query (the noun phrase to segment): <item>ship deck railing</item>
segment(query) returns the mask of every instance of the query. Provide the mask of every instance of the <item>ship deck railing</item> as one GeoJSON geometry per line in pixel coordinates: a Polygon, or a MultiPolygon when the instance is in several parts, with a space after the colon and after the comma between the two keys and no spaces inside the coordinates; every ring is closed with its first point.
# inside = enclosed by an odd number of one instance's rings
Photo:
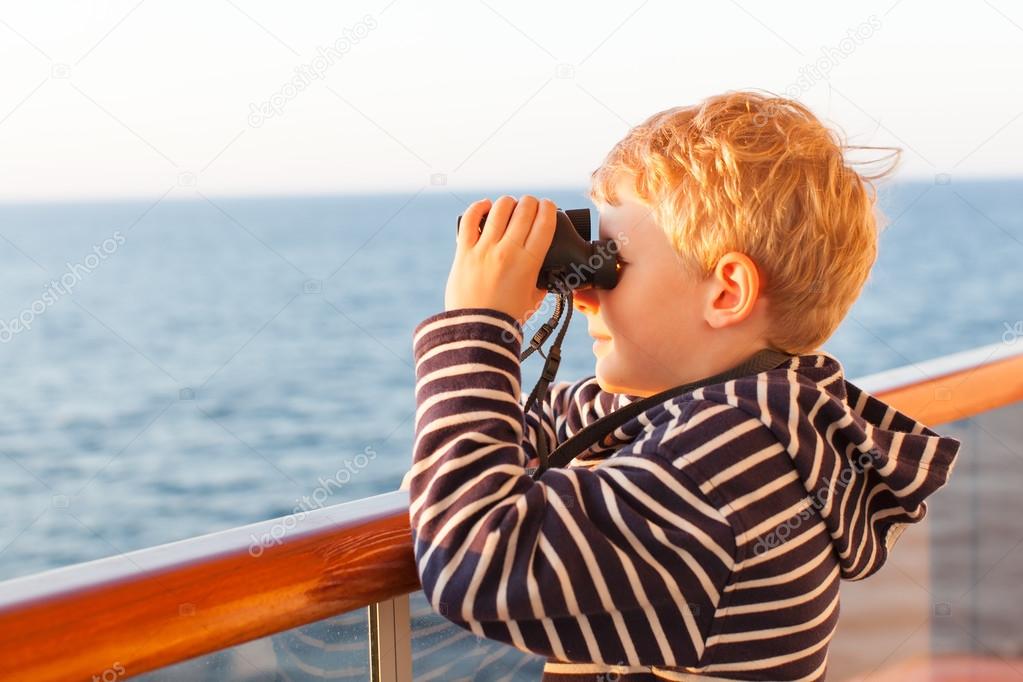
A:
{"type": "MultiPolygon", "coordinates": [[[[365,679],[400,682],[416,679],[455,679],[454,668],[436,673],[437,666],[462,662],[503,672],[507,679],[539,679],[524,673],[543,662],[503,645],[481,650],[482,641],[454,626],[443,635],[443,619],[435,619],[422,597],[413,556],[406,492],[400,490],[1,582],[0,590],[0,680],[118,680],[142,675],[154,679],[202,679],[197,671],[210,675],[204,679],[365,679]],[[502,649],[522,657],[519,663],[509,662],[502,649]],[[412,612],[410,598],[418,596],[422,607],[412,612]],[[476,640],[471,657],[464,646],[476,640]],[[328,623],[316,632],[303,628],[328,623]],[[414,654],[412,640],[422,639],[414,654]]],[[[952,424],[975,425],[983,415],[1012,408],[1019,423],[1023,412],[1023,338],[1017,343],[1004,342],[851,380],[857,385],[932,427],[952,424]]],[[[843,588],[843,618],[857,609],[843,588]]],[[[943,617],[933,602],[930,620],[943,617]]],[[[1000,656],[1012,670],[1011,652],[1000,656]]],[[[982,647],[966,654],[983,655],[982,647]]]]}

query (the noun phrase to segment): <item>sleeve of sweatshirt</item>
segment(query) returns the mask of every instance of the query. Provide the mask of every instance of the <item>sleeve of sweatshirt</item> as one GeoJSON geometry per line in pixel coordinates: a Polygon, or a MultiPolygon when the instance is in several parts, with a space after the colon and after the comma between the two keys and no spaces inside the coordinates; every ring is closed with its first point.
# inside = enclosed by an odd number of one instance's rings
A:
{"type": "Polygon", "coordinates": [[[734,532],[726,518],[691,478],[665,458],[649,452],[622,453],[598,467],[549,470],[536,482],[526,474],[519,359],[523,331],[512,317],[495,310],[467,307],[430,316],[417,327],[414,336],[417,405],[413,467],[410,476],[410,517],[417,568],[425,594],[433,608],[452,622],[476,634],[557,660],[639,665],[697,665],[716,605],[733,568],[735,545],[734,532]]]}
{"type": "MultiPolygon", "coordinates": [[[[545,430],[548,452],[552,451],[562,442],[592,419],[595,405],[609,403],[611,395],[601,390],[595,385],[594,376],[576,381],[557,381],[548,386],[544,397],[526,413],[523,409],[524,430],[522,444],[529,467],[538,464],[537,455],[540,429],[545,430]]],[[[409,470],[404,476],[399,489],[408,490],[413,472],[409,470]]],[[[504,316],[504,321],[511,321],[521,336],[521,327],[509,316],[504,316]]],[[[524,408],[528,395],[522,395],[519,399],[520,406],[524,408]]],[[[491,314],[500,312],[481,308],[491,314]]],[[[521,356],[521,349],[516,351],[516,357],[521,356]]],[[[427,319],[442,318],[444,314],[427,319]]]]}

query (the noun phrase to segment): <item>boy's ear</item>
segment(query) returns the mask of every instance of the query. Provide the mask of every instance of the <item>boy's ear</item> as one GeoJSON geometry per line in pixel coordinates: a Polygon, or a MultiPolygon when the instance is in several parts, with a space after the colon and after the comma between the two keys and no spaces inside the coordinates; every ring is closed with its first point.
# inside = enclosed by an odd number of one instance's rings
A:
{"type": "Polygon", "coordinates": [[[732,251],[721,256],[708,278],[709,293],[705,313],[705,319],[712,328],[722,328],[741,322],[751,315],[760,296],[761,279],[759,270],[751,259],[743,253],[732,251]]]}

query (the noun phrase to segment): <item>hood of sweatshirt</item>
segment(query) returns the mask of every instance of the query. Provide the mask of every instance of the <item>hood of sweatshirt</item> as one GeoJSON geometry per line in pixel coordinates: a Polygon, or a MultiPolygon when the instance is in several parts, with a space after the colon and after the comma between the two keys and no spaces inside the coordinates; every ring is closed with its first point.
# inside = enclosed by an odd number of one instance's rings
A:
{"type": "MultiPolygon", "coordinates": [[[[822,519],[830,535],[843,578],[856,581],[874,573],[886,562],[888,553],[906,526],[924,519],[927,508],[925,500],[948,481],[961,445],[955,438],[941,436],[917,420],[895,409],[847,380],[839,360],[823,351],[796,356],[779,368],[700,388],[652,408],[618,431],[629,440],[660,415],[652,414],[691,400],[707,400],[737,407],[769,428],[783,446],[807,494],[809,505],[822,519]]],[[[630,395],[608,394],[607,412],[639,399],[630,395]]],[[[620,442],[596,444],[589,456],[622,446],[620,442]]]]}
{"type": "Polygon", "coordinates": [[[921,422],[895,409],[847,380],[840,362],[828,353],[819,351],[795,357],[782,367],[693,391],[693,397],[734,405],[768,426],[785,448],[814,508],[826,525],[839,561],[842,577],[851,580],[863,579],[881,568],[904,527],[925,517],[927,498],[947,482],[962,443],[953,438],[941,436],[921,422]]]}

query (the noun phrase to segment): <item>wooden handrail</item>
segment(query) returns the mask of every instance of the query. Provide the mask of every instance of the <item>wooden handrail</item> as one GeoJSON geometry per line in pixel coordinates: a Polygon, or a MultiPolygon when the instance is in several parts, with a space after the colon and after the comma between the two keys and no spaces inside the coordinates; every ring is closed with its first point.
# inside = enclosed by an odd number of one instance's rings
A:
{"type": "MultiPolygon", "coordinates": [[[[397,491],[344,504],[327,507],[0,583],[0,679],[34,680],[89,680],[118,665],[118,678],[125,678],[415,591],[420,587],[413,559],[406,492],[397,491]]],[[[1023,400],[1023,340],[1018,348],[1002,343],[865,377],[853,382],[906,413],[934,426],[1023,400]]]]}
{"type": "Polygon", "coordinates": [[[125,678],[411,592],[420,587],[412,556],[407,492],[399,491],[55,570],[0,583],[0,679],[54,681],[125,678]]]}
{"type": "Polygon", "coordinates": [[[953,354],[852,380],[857,385],[880,398],[906,414],[930,426],[935,426],[966,418],[1023,400],[1023,338],[1013,343],[1000,343],[953,354]]]}

